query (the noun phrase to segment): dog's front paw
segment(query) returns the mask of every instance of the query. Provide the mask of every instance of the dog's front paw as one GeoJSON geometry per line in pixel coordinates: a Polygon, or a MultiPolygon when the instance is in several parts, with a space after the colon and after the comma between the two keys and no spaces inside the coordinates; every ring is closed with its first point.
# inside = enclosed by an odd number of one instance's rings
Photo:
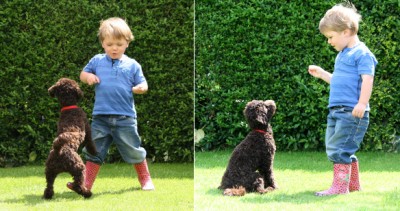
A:
{"type": "Polygon", "coordinates": [[[233,193],[232,189],[225,189],[223,193],[224,196],[233,196],[233,194],[232,191],[233,193]]]}
{"type": "Polygon", "coordinates": [[[266,190],[266,192],[270,192],[275,190],[277,188],[272,187],[268,187],[264,190],[266,190]]]}
{"type": "Polygon", "coordinates": [[[268,184],[267,185],[266,183],[264,188],[268,188],[269,187],[275,190],[275,189],[279,189],[279,188],[278,184],[274,181],[272,179],[272,183],[268,184]]]}
{"type": "Polygon", "coordinates": [[[272,189],[279,189],[279,187],[276,183],[270,187],[274,188],[272,189]]]}

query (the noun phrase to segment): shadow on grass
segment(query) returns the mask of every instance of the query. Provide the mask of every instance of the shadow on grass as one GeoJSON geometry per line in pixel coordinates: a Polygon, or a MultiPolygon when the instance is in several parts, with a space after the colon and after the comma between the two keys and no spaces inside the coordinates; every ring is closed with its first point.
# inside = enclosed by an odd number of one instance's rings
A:
{"type": "MultiPolygon", "coordinates": [[[[318,200],[319,201],[330,200],[333,198],[340,196],[341,195],[336,195],[320,197],[315,196],[313,191],[303,191],[305,192],[300,192],[293,194],[277,193],[279,192],[260,195],[258,196],[261,198],[255,197],[244,197],[240,200],[247,203],[257,203],[274,202],[285,203],[306,204],[314,203],[318,200]]],[[[252,194],[257,195],[257,193],[249,193],[252,194]]]]}
{"type": "Polygon", "coordinates": [[[96,196],[107,195],[118,195],[129,192],[136,191],[141,191],[141,188],[140,187],[137,187],[133,188],[126,188],[118,190],[108,190],[100,192],[94,192],[92,198],[95,198],[96,196]]]}
{"type": "Polygon", "coordinates": [[[217,196],[215,197],[219,196],[223,196],[223,190],[219,189],[216,187],[217,188],[209,189],[208,190],[206,193],[208,195],[217,196]]]}
{"type": "Polygon", "coordinates": [[[62,202],[69,201],[84,200],[91,200],[103,195],[119,195],[127,192],[136,191],[140,191],[142,190],[139,187],[135,188],[126,188],[118,190],[108,190],[100,192],[93,192],[93,193],[92,197],[86,199],[82,196],[72,191],[68,192],[68,191],[57,193],[56,191],[52,199],[44,199],[42,194],[28,194],[23,196],[23,197],[16,199],[12,199],[0,200],[1,203],[14,203],[18,204],[35,205],[51,202],[57,203],[62,202]]]}
{"type": "MultiPolygon", "coordinates": [[[[61,198],[63,201],[67,199],[73,201],[77,200],[77,197],[82,197],[74,192],[62,192],[60,193],[55,193],[52,199],[44,199],[42,194],[31,194],[23,195],[25,196],[19,198],[13,199],[0,200],[0,202],[5,203],[14,203],[18,204],[35,205],[51,202],[56,202],[54,203],[60,202],[61,198]]],[[[86,200],[90,200],[92,198],[90,198],[86,200]]]]}
{"type": "Polygon", "coordinates": [[[237,198],[243,202],[254,204],[258,203],[263,204],[267,202],[293,203],[300,204],[306,204],[313,203],[317,200],[330,200],[335,197],[337,197],[340,195],[335,195],[323,197],[318,197],[313,194],[316,192],[311,191],[297,192],[299,193],[291,194],[279,193],[279,189],[273,192],[265,194],[261,194],[253,192],[249,193],[246,193],[246,195],[241,197],[237,196],[224,196],[222,190],[216,188],[214,189],[210,189],[205,193],[216,198],[221,197],[227,197],[237,198]]]}

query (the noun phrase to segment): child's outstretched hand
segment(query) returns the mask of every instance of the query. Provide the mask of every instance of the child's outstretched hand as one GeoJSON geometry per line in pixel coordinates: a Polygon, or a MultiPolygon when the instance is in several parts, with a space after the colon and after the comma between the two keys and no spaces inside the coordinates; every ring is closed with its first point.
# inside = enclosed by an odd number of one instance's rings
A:
{"type": "Polygon", "coordinates": [[[323,80],[329,84],[332,76],[332,74],[326,71],[319,66],[313,65],[309,65],[308,70],[309,74],[317,78],[319,78],[323,80]]]}
{"type": "Polygon", "coordinates": [[[309,74],[310,74],[315,77],[317,78],[321,78],[321,76],[324,70],[320,67],[315,65],[309,65],[308,70],[309,74]]]}

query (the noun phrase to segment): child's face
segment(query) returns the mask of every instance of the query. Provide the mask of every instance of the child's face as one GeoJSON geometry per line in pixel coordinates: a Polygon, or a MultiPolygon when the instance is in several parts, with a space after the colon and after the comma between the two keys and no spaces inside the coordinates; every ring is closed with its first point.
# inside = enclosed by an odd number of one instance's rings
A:
{"type": "Polygon", "coordinates": [[[345,47],[347,47],[350,41],[351,35],[350,31],[349,30],[345,30],[341,32],[331,31],[329,31],[323,32],[323,34],[328,40],[326,41],[338,51],[342,51],[345,47]]]}
{"type": "Polygon", "coordinates": [[[124,53],[129,44],[125,39],[115,39],[111,37],[107,37],[103,40],[102,45],[103,49],[104,48],[106,54],[112,58],[113,59],[120,59],[124,53]]]}

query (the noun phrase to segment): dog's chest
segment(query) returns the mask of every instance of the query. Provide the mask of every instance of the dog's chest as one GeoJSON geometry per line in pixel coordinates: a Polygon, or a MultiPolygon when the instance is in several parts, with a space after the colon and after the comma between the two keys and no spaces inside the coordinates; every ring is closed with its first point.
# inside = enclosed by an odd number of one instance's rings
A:
{"type": "Polygon", "coordinates": [[[275,144],[273,138],[272,138],[268,136],[262,136],[256,135],[258,136],[247,136],[246,139],[241,142],[236,148],[236,150],[244,151],[248,151],[250,153],[261,153],[261,154],[270,152],[275,151],[275,144]]]}

